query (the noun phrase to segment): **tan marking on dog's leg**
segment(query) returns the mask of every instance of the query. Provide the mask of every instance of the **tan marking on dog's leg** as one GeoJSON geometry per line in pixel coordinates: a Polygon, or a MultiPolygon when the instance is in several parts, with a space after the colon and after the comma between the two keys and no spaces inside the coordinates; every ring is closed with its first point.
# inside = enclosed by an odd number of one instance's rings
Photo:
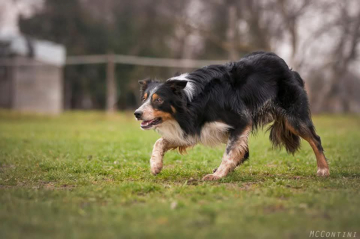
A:
{"type": "Polygon", "coordinates": [[[329,167],[324,154],[323,152],[319,151],[315,143],[312,139],[309,139],[308,141],[312,148],[315,154],[317,161],[317,176],[329,176],[330,174],[329,167]]]}
{"type": "Polygon", "coordinates": [[[170,143],[164,139],[162,137],[155,142],[152,153],[150,161],[151,171],[152,174],[155,175],[161,172],[161,171],[163,167],[163,157],[166,151],[170,149],[171,147],[170,143]]]}
{"type": "Polygon", "coordinates": [[[230,147],[229,151],[224,153],[222,161],[220,165],[217,169],[213,174],[209,174],[204,177],[203,176],[203,180],[208,181],[213,180],[217,180],[226,176],[229,172],[233,171],[244,157],[245,154],[248,148],[248,138],[249,134],[251,131],[251,126],[248,126],[238,138],[233,142],[229,142],[227,147],[230,147]]]}
{"type": "MultiPolygon", "coordinates": [[[[293,133],[300,136],[308,142],[312,148],[316,157],[317,163],[317,176],[329,176],[330,174],[329,167],[324,154],[323,152],[319,150],[317,146],[315,141],[314,140],[312,136],[311,138],[311,132],[307,133],[306,134],[306,135],[301,134],[286,121],[286,127],[293,133]]],[[[309,130],[304,127],[303,128],[305,132],[309,130]]]]}

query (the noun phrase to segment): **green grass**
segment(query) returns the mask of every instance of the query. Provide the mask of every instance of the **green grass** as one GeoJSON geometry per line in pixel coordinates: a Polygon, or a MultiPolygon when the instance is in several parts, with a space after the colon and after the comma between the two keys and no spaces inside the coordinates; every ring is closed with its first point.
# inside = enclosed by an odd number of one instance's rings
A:
{"type": "Polygon", "coordinates": [[[58,117],[27,115],[0,111],[0,238],[202,238],[308,238],[311,230],[340,231],[356,231],[360,237],[360,118],[356,116],[320,116],[313,118],[329,160],[331,174],[329,178],[316,178],[316,162],[314,154],[306,142],[302,142],[302,149],[295,156],[289,155],[283,150],[273,150],[266,134],[262,132],[250,137],[250,160],[238,168],[226,178],[216,182],[204,182],[200,179],[219,165],[224,147],[212,148],[197,146],[183,156],[175,152],[166,153],[163,172],[155,177],[149,173],[149,158],[153,144],[159,136],[154,132],[140,130],[138,124],[130,113],[111,116],[95,112],[87,113],[82,112],[66,113],[58,117]]]}

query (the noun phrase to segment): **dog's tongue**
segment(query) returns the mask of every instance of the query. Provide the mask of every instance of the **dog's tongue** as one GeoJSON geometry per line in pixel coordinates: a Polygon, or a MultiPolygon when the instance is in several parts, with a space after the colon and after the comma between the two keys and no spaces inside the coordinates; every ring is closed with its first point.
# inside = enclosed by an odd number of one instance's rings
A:
{"type": "Polygon", "coordinates": [[[155,120],[149,120],[147,121],[143,121],[141,122],[141,126],[147,126],[153,122],[155,120]]]}

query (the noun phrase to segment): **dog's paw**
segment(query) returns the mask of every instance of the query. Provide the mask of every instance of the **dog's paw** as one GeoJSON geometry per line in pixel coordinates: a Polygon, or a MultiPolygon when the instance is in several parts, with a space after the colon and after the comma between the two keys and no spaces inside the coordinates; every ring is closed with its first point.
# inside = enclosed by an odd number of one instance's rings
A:
{"type": "Polygon", "coordinates": [[[326,177],[330,175],[329,169],[327,168],[318,168],[317,172],[317,176],[326,177]]]}
{"type": "Polygon", "coordinates": [[[209,174],[205,176],[201,179],[204,181],[213,181],[221,179],[220,178],[220,177],[214,174],[209,174]]]}
{"type": "Polygon", "coordinates": [[[162,167],[151,167],[151,172],[154,176],[160,173],[162,169],[162,167]]]}

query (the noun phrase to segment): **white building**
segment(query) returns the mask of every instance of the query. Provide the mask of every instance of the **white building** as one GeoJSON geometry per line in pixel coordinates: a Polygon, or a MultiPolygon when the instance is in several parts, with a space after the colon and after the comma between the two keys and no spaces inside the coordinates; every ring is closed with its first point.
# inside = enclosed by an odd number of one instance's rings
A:
{"type": "Polygon", "coordinates": [[[64,46],[45,41],[30,39],[23,36],[16,36],[8,37],[0,36],[0,107],[21,111],[56,114],[62,112],[63,108],[63,67],[65,63],[66,53],[64,46]]]}

